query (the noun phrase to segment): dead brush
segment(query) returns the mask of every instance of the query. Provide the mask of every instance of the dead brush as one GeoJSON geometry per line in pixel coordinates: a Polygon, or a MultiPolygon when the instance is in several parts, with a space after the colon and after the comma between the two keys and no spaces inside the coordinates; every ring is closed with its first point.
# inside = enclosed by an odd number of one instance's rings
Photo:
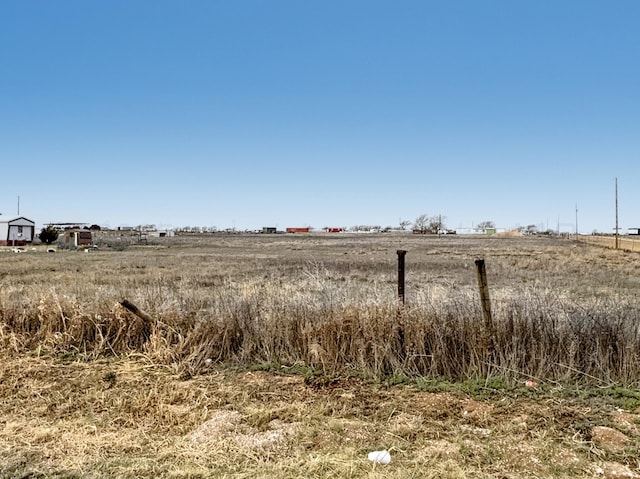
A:
{"type": "MultiPolygon", "coordinates": [[[[219,254],[222,244],[209,257],[205,246],[196,246],[197,255],[164,251],[153,257],[131,250],[121,256],[80,256],[81,264],[97,282],[86,281],[57,256],[38,260],[52,262],[59,285],[43,287],[44,278],[34,274],[30,278],[39,288],[4,281],[0,296],[0,345],[13,351],[81,352],[92,356],[139,353],[159,363],[170,364],[196,374],[212,363],[303,365],[332,374],[351,372],[378,378],[389,375],[424,376],[462,379],[496,374],[513,381],[526,377],[632,384],[640,379],[640,332],[637,327],[640,308],[635,295],[624,293],[624,277],[616,278],[622,292],[617,295],[593,294],[558,287],[568,281],[555,277],[542,284],[537,276],[541,270],[557,276],[569,268],[567,261],[577,261],[572,273],[587,267],[590,256],[575,253],[566,258],[546,244],[536,242],[534,252],[505,252],[501,242],[481,243],[495,255],[488,268],[506,276],[512,267],[535,255],[536,271],[517,269],[519,283],[511,276],[501,283],[490,277],[494,330],[489,342],[471,272],[475,251],[467,251],[459,238],[448,244],[451,251],[444,250],[440,241],[422,253],[422,263],[409,265],[407,303],[400,310],[394,288],[394,265],[384,263],[384,249],[357,243],[363,254],[346,257],[336,244],[308,255],[274,239],[272,244],[256,242],[244,245],[242,261],[219,254]],[[150,314],[147,321],[118,304],[125,296],[150,314]],[[268,272],[255,267],[261,263],[244,259],[253,251],[267,256],[268,272]],[[99,271],[103,260],[105,271],[118,270],[111,278],[99,271]],[[545,253],[550,264],[537,261],[545,253]]],[[[6,267],[21,278],[30,273],[13,257],[6,267]]],[[[423,248],[429,239],[410,239],[423,248]]],[[[588,272],[575,283],[581,285],[590,278],[588,272]]],[[[230,252],[239,254],[234,242],[230,252]]],[[[602,279],[606,268],[600,270],[598,280],[602,279]]]]}
{"type": "Polygon", "coordinates": [[[220,295],[216,307],[205,315],[157,314],[151,323],[142,319],[116,303],[110,310],[89,313],[77,299],[46,293],[32,311],[3,311],[4,322],[0,331],[1,344],[16,351],[40,347],[51,351],[75,351],[96,355],[141,352],[163,363],[179,363],[192,372],[202,371],[211,362],[291,364],[307,364],[328,374],[356,371],[377,379],[389,375],[428,376],[461,379],[496,374],[513,379],[520,377],[541,377],[556,380],[598,380],[606,384],[618,382],[629,383],[637,380],[640,339],[637,324],[637,305],[598,301],[588,306],[578,305],[551,294],[513,291],[496,302],[494,332],[491,351],[481,339],[484,333],[479,305],[464,289],[440,302],[441,290],[435,287],[432,297],[426,292],[416,301],[406,306],[399,315],[396,301],[378,298],[367,305],[347,297],[342,305],[320,290],[318,295],[279,297],[270,284],[248,289],[240,299],[233,290],[220,295]]]}

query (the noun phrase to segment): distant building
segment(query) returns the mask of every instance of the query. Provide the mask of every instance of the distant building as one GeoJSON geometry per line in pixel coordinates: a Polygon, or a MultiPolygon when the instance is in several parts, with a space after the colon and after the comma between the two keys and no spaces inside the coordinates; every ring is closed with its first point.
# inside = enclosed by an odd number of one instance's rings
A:
{"type": "Polygon", "coordinates": [[[35,236],[35,222],[24,217],[18,217],[13,219],[5,221],[0,221],[0,245],[9,246],[24,246],[28,243],[32,242],[35,236]]]}
{"type": "Polygon", "coordinates": [[[310,231],[310,227],[290,227],[286,228],[286,233],[309,233],[310,231]]]}
{"type": "Polygon", "coordinates": [[[344,232],[344,228],[338,227],[325,227],[324,230],[325,232],[330,233],[340,233],[344,232]]]}
{"type": "Polygon", "coordinates": [[[458,228],[454,230],[453,229],[454,233],[448,233],[448,234],[471,235],[485,235],[489,236],[506,233],[504,232],[508,231],[504,228],[496,228],[494,227],[490,228],[466,227],[464,228],[458,228]]]}
{"type": "Polygon", "coordinates": [[[153,231],[150,231],[146,233],[142,233],[148,235],[148,237],[153,238],[157,238],[174,237],[175,235],[175,231],[171,230],[157,230],[153,231]]]}
{"type": "Polygon", "coordinates": [[[93,238],[91,230],[79,229],[68,229],[64,231],[64,245],[70,248],[73,247],[89,246],[93,244],[93,238]]]}
{"type": "Polygon", "coordinates": [[[262,229],[262,233],[265,234],[273,234],[277,233],[277,228],[275,227],[263,227],[262,229]]]}

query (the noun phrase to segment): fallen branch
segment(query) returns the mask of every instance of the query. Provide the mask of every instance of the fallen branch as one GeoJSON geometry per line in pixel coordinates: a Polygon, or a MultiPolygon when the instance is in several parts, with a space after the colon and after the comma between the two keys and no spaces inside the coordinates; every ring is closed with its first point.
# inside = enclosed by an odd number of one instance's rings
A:
{"type": "Polygon", "coordinates": [[[147,313],[126,299],[122,300],[119,304],[137,316],[145,321],[149,322],[153,322],[152,317],[147,313]]]}

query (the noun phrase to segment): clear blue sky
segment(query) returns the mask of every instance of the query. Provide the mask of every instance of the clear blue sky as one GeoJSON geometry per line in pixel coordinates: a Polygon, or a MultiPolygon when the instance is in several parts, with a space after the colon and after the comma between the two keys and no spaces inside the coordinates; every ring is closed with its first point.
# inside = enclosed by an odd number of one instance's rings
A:
{"type": "Polygon", "coordinates": [[[160,0],[60,1],[29,0],[0,2],[0,210],[5,218],[15,215],[20,195],[20,213],[39,223],[78,221],[114,226],[148,223],[176,227],[188,225],[247,228],[301,226],[398,225],[400,219],[413,220],[422,213],[446,215],[448,227],[463,227],[488,219],[505,228],[534,223],[573,232],[577,202],[580,232],[611,231],[614,225],[614,180],[619,181],[620,223],[622,228],[640,226],[640,1],[573,0],[436,0],[387,1],[369,0],[214,0],[181,2],[160,0]]]}

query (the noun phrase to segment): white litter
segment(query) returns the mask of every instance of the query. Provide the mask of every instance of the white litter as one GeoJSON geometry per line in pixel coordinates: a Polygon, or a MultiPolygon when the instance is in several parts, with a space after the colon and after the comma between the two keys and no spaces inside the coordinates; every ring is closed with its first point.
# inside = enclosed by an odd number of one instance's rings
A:
{"type": "Polygon", "coordinates": [[[369,461],[370,461],[384,465],[390,464],[391,460],[391,456],[388,450],[382,450],[380,451],[374,451],[369,453],[368,456],[369,461]]]}

